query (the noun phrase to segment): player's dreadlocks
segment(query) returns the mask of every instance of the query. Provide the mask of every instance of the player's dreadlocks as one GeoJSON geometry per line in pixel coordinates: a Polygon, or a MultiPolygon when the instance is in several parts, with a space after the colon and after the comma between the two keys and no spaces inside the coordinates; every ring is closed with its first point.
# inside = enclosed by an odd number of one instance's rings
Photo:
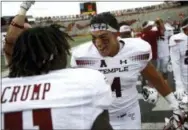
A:
{"type": "Polygon", "coordinates": [[[69,51],[70,47],[68,39],[69,40],[74,40],[66,33],[59,30],[61,26],[57,25],[50,25],[52,26],[44,27],[37,27],[26,30],[19,36],[15,43],[14,49],[13,50],[12,59],[9,66],[10,70],[9,77],[14,77],[29,76],[38,75],[42,74],[47,73],[51,70],[64,69],[67,65],[67,57],[70,53],[69,51]]]}

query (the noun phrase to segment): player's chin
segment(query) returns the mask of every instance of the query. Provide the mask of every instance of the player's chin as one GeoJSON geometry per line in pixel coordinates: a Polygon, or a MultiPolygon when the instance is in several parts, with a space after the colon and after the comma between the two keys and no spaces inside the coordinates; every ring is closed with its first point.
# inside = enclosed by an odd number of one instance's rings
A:
{"type": "Polygon", "coordinates": [[[102,54],[101,52],[101,56],[104,57],[109,56],[106,54],[102,54]]]}
{"type": "Polygon", "coordinates": [[[100,55],[104,57],[107,56],[109,56],[109,52],[107,50],[105,51],[99,51],[100,55]]]}

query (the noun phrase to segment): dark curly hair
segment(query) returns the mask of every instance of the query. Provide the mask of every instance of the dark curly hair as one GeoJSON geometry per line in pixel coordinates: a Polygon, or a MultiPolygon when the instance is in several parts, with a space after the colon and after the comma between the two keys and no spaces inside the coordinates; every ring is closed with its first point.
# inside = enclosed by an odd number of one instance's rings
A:
{"type": "Polygon", "coordinates": [[[57,25],[49,25],[51,26],[41,27],[37,27],[28,29],[23,32],[17,39],[14,46],[13,51],[12,58],[9,65],[10,70],[9,75],[9,77],[16,77],[29,76],[38,75],[42,74],[47,73],[52,70],[56,70],[66,68],[67,64],[67,56],[70,54],[69,49],[70,49],[69,40],[73,40],[68,34],[62,31],[60,31],[61,26],[57,25]]]}

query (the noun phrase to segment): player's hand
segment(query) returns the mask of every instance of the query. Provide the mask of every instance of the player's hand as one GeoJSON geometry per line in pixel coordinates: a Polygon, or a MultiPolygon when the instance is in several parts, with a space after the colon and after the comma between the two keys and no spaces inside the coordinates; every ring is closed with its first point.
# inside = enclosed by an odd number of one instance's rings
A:
{"type": "Polygon", "coordinates": [[[22,5],[21,3],[20,8],[22,8],[26,10],[27,12],[30,8],[35,2],[34,0],[29,0],[31,1],[26,1],[22,2],[22,5]]]}
{"type": "Polygon", "coordinates": [[[186,94],[183,96],[181,101],[179,101],[180,107],[184,109],[186,111],[188,111],[188,93],[184,93],[186,94]]]}
{"type": "Polygon", "coordinates": [[[169,118],[165,118],[165,123],[164,130],[185,130],[185,126],[184,128],[185,124],[184,126],[186,119],[187,121],[187,116],[185,112],[183,110],[179,109],[173,111],[173,116],[172,116],[168,119],[169,118]]]}
{"type": "Polygon", "coordinates": [[[149,86],[144,86],[142,90],[143,100],[147,102],[152,104],[156,104],[156,102],[157,102],[159,97],[158,93],[155,88],[147,87],[149,86]]]}
{"type": "Polygon", "coordinates": [[[188,92],[185,92],[185,93],[184,97],[183,97],[181,102],[185,104],[188,104],[188,92]]]}
{"type": "Polygon", "coordinates": [[[185,90],[180,88],[178,89],[174,92],[174,94],[177,99],[177,100],[181,101],[182,99],[186,94],[186,92],[184,91],[185,90]]]}

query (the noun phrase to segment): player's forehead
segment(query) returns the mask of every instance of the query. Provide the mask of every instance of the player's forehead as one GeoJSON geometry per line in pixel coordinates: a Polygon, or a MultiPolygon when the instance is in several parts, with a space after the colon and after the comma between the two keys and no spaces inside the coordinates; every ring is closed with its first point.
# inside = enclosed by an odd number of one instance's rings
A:
{"type": "Polygon", "coordinates": [[[104,30],[100,30],[98,31],[92,31],[91,33],[92,37],[99,37],[104,36],[108,37],[111,32],[104,30]]]}

